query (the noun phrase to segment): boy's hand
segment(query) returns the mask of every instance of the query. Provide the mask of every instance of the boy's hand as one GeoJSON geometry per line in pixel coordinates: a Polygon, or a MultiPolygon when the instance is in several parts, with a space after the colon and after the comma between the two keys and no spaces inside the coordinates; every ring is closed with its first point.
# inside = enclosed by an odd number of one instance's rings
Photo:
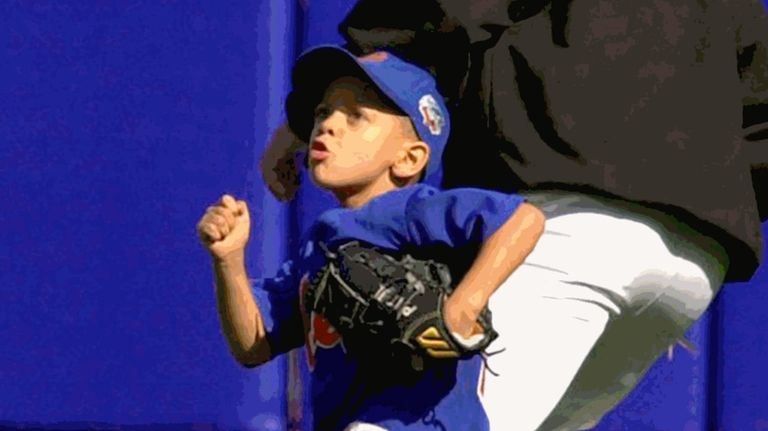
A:
{"type": "Polygon", "coordinates": [[[467,339],[474,335],[483,333],[483,329],[477,321],[480,314],[481,310],[471,306],[468,302],[463,300],[460,296],[454,294],[448,297],[443,306],[443,319],[448,330],[455,334],[467,339]]]}
{"type": "MultiPolygon", "coordinates": [[[[477,322],[480,312],[469,306],[456,295],[452,295],[444,302],[442,313],[444,324],[447,330],[452,333],[453,340],[468,348],[472,348],[474,343],[479,343],[484,337],[484,328],[477,322]]],[[[428,351],[430,356],[437,358],[454,358],[459,357],[458,353],[436,328],[430,327],[416,338],[421,347],[428,351]]]]}
{"type": "Polygon", "coordinates": [[[448,358],[458,358],[475,354],[483,350],[497,337],[488,310],[484,307],[472,312],[473,301],[456,301],[457,296],[452,295],[450,271],[445,264],[431,260],[417,259],[408,254],[404,255],[353,241],[326,251],[326,264],[312,277],[303,297],[307,310],[323,315],[344,339],[349,353],[373,360],[390,360],[393,366],[403,365],[413,370],[422,370],[426,361],[448,358]],[[446,325],[445,311],[460,322],[468,318],[469,337],[451,334],[457,328],[446,325]]]}
{"type": "Polygon", "coordinates": [[[241,252],[245,249],[250,231],[250,219],[247,204],[241,200],[236,200],[230,195],[224,194],[218,203],[209,207],[197,225],[198,235],[202,243],[215,258],[222,260],[234,252],[241,252]]]}

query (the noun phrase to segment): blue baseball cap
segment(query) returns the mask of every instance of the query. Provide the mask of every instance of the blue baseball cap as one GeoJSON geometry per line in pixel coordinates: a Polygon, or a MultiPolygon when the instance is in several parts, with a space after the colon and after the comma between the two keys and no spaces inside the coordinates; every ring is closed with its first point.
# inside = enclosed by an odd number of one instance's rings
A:
{"type": "Polygon", "coordinates": [[[425,70],[403,60],[388,51],[378,51],[360,58],[339,46],[325,45],[310,49],[299,57],[292,72],[292,90],[286,101],[286,110],[289,126],[300,139],[308,142],[314,123],[314,109],[318,105],[331,82],[344,75],[359,76],[370,81],[397,107],[410,118],[420,139],[430,147],[430,159],[427,165],[424,181],[438,186],[442,177],[441,160],[450,130],[450,119],[443,98],[437,90],[434,78],[425,70]]]}

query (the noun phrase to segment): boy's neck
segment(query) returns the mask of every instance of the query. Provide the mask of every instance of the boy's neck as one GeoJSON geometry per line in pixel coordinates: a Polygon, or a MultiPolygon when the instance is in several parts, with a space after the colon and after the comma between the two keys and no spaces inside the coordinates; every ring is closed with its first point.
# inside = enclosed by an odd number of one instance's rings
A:
{"type": "Polygon", "coordinates": [[[377,197],[400,188],[388,179],[370,184],[365,187],[358,189],[346,189],[332,191],[343,208],[359,208],[365,205],[373,199],[377,197]]]}

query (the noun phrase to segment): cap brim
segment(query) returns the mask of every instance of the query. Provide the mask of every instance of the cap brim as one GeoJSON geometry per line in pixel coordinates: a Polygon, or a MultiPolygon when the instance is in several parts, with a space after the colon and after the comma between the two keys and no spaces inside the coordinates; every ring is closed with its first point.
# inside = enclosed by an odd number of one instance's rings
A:
{"type": "Polygon", "coordinates": [[[300,57],[294,67],[292,78],[292,90],[288,96],[286,103],[286,113],[289,126],[300,139],[308,141],[314,123],[314,111],[331,82],[344,75],[358,76],[367,80],[371,80],[370,76],[358,63],[353,54],[341,48],[334,46],[322,46],[309,51],[300,57]]]}

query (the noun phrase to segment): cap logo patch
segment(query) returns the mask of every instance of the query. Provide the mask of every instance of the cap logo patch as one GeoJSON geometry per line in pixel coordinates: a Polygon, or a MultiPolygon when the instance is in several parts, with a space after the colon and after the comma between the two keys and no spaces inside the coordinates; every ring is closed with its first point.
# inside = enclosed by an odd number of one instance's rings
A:
{"type": "Polygon", "coordinates": [[[385,61],[388,57],[388,53],[384,51],[379,51],[360,57],[360,61],[363,62],[381,62],[385,61]]]}
{"type": "Polygon", "coordinates": [[[427,126],[432,135],[440,135],[445,124],[444,116],[434,97],[428,94],[421,97],[419,101],[419,110],[422,115],[423,124],[427,126]]]}

